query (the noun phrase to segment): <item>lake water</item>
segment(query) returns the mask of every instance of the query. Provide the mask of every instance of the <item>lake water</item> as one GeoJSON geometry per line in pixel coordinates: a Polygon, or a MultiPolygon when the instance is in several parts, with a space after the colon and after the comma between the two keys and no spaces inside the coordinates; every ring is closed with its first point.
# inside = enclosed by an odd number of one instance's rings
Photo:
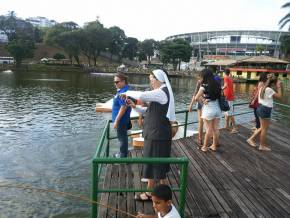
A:
{"type": "MultiPolygon", "coordinates": [[[[106,119],[110,119],[110,114],[95,113],[95,102],[104,102],[113,97],[115,90],[113,83],[113,76],[100,76],[92,74],[76,73],[44,73],[40,72],[34,73],[30,72],[20,73],[6,73],[0,72],[0,185],[26,185],[63,191],[89,197],[91,186],[91,159],[95,151],[97,142],[106,119]]],[[[81,218],[90,216],[90,205],[74,199],[63,198],[54,194],[0,187],[0,218],[35,217],[74,217],[81,218]]],[[[172,83],[176,101],[176,109],[184,109],[189,104],[196,80],[189,78],[173,78],[172,83]]],[[[247,99],[254,86],[246,84],[235,84],[236,95],[238,102],[247,99]]],[[[131,76],[130,79],[133,89],[140,90],[148,89],[148,76],[131,76]]],[[[283,102],[289,102],[288,96],[283,102]]]]}

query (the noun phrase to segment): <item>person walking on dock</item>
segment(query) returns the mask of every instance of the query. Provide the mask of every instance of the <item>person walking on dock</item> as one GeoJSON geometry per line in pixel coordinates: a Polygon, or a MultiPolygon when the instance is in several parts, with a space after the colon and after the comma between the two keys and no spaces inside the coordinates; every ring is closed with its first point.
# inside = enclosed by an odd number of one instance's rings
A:
{"type": "Polygon", "coordinates": [[[117,130],[117,137],[120,145],[120,149],[119,153],[115,154],[115,157],[120,158],[127,157],[128,153],[128,140],[127,131],[131,123],[130,120],[131,107],[127,107],[125,100],[120,97],[120,93],[121,94],[125,92],[129,89],[127,76],[126,76],[122,73],[117,73],[114,77],[114,83],[117,90],[117,92],[115,96],[114,95],[112,110],[112,116],[113,128],[117,130]]]}
{"type": "Polygon", "coordinates": [[[258,104],[258,94],[260,89],[264,84],[267,80],[267,74],[263,72],[263,73],[260,74],[259,78],[258,83],[255,88],[251,97],[249,107],[252,108],[253,108],[253,110],[255,118],[255,122],[256,124],[254,128],[253,126],[253,131],[255,131],[259,129],[260,127],[260,120],[257,113],[258,104]]]}
{"type": "Polygon", "coordinates": [[[248,144],[252,146],[252,147],[256,147],[254,140],[260,133],[260,145],[258,149],[262,151],[270,151],[271,149],[269,145],[267,145],[266,141],[268,129],[270,124],[270,120],[273,106],[273,98],[281,98],[282,94],[281,81],[279,81],[276,77],[271,74],[267,74],[267,80],[264,85],[260,88],[258,95],[258,99],[259,105],[257,109],[257,113],[260,119],[261,127],[253,133],[249,139],[247,139],[248,144]],[[275,86],[276,92],[274,89],[275,86]]]}
{"type": "Polygon", "coordinates": [[[230,107],[230,110],[225,112],[224,111],[226,124],[225,128],[231,131],[229,132],[231,133],[237,133],[238,131],[235,124],[234,113],[234,108],[233,104],[234,100],[234,95],[233,80],[231,76],[230,71],[231,70],[227,69],[225,70],[224,83],[224,84],[222,88],[227,101],[230,107]],[[230,125],[231,123],[232,128],[231,130],[230,125]]]}

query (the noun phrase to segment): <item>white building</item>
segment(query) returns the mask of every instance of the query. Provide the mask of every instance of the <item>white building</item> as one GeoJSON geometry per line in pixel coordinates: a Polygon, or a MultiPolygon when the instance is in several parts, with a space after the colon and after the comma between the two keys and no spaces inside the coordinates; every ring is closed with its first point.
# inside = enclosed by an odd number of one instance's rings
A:
{"type": "Polygon", "coordinates": [[[37,16],[39,17],[31,17],[26,19],[26,21],[31,23],[33,26],[40,27],[50,27],[56,25],[57,23],[56,21],[47,19],[48,18],[37,16]]]}
{"type": "Polygon", "coordinates": [[[0,42],[5,43],[9,42],[8,41],[8,38],[6,34],[4,33],[5,32],[0,30],[0,42]]]}

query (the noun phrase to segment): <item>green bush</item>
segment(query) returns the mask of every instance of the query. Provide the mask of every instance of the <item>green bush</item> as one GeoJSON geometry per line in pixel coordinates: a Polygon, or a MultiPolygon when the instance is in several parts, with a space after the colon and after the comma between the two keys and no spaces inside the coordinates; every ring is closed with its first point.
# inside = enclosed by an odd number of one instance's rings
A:
{"type": "Polygon", "coordinates": [[[60,53],[56,53],[53,57],[53,58],[58,60],[63,59],[65,59],[65,55],[64,55],[60,53]]]}

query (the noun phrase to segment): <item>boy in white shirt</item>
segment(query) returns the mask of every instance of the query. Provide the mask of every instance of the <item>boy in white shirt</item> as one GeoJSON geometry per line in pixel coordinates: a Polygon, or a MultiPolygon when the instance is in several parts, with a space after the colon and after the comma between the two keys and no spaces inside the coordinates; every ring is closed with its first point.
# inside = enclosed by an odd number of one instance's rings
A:
{"type": "Polygon", "coordinates": [[[153,207],[157,215],[148,215],[138,213],[137,218],[181,218],[177,210],[173,204],[172,203],[172,192],[169,186],[164,184],[159,184],[161,185],[156,186],[151,194],[152,198],[153,207]]]}

